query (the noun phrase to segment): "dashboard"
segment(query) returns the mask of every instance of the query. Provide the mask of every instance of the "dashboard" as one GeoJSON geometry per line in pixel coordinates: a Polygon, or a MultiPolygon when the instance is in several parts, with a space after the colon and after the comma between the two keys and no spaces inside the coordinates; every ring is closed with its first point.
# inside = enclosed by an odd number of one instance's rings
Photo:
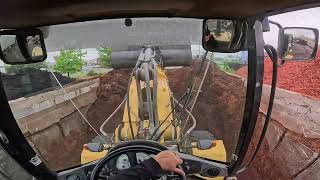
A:
{"type": "MultiPolygon", "coordinates": [[[[227,176],[227,165],[223,165],[223,164],[210,161],[203,159],[187,154],[176,152],[183,160],[182,168],[187,175],[198,174],[202,176],[206,177],[227,176]]],[[[150,158],[155,156],[155,154],[151,154],[139,151],[128,151],[128,152],[120,154],[109,160],[103,167],[99,175],[106,178],[106,180],[108,176],[116,175],[119,171],[127,169],[136,165],[150,158]]],[[[98,160],[74,168],[72,169],[63,171],[58,173],[58,180],[89,180],[93,170],[96,166],[100,160],[98,160]]],[[[159,179],[167,179],[161,177],[159,179]]]]}
{"type": "MultiPolygon", "coordinates": [[[[118,171],[124,170],[136,165],[150,158],[156,156],[153,154],[149,154],[142,152],[129,152],[121,154],[120,155],[112,159],[105,165],[104,170],[105,173],[110,172],[114,173],[111,175],[115,175],[118,171]]],[[[99,161],[93,161],[93,162],[82,165],[71,170],[69,170],[59,173],[59,175],[58,179],[61,180],[89,180],[93,169],[98,162],[99,161]]]]}

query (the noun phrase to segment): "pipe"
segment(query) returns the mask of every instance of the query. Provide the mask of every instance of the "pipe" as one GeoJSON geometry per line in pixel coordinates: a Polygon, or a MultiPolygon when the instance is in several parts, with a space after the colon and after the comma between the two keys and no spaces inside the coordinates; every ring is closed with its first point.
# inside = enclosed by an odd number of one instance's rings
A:
{"type": "Polygon", "coordinates": [[[107,136],[107,134],[103,129],[103,128],[109,121],[116,113],[121,107],[124,103],[126,99],[125,97],[123,100],[119,105],[109,116],[103,123],[100,127],[100,132],[105,136],[107,136]]]}
{"type": "MultiPolygon", "coordinates": [[[[184,110],[186,111],[191,118],[193,122],[192,126],[187,130],[186,134],[190,134],[192,130],[193,131],[194,130],[197,124],[197,122],[195,118],[189,110],[185,108],[184,110]]],[[[183,107],[183,105],[177,101],[175,97],[173,97],[173,99],[177,104],[178,102],[178,104],[182,109],[183,107]]]]}
{"type": "MultiPolygon", "coordinates": [[[[196,93],[196,95],[192,103],[191,107],[189,111],[192,112],[195,105],[197,101],[197,99],[199,95],[205,79],[210,66],[212,61],[211,62],[213,54],[214,53],[211,53],[210,60],[207,64],[205,71],[203,76],[199,87],[196,93]]],[[[188,121],[189,121],[190,116],[189,114],[184,125],[182,129],[182,131],[185,127],[188,121]]]]}
{"type": "Polygon", "coordinates": [[[136,72],[136,81],[137,91],[138,99],[139,117],[141,121],[143,118],[143,111],[142,113],[143,107],[143,101],[141,89],[140,80],[140,69],[137,69],[136,72]]]}
{"type": "Polygon", "coordinates": [[[157,99],[158,95],[157,97],[158,90],[157,92],[158,84],[157,68],[157,64],[154,59],[153,61],[152,59],[153,71],[153,100],[154,116],[154,127],[157,127],[159,123],[158,116],[158,107],[157,103],[158,103],[157,99]]]}
{"type": "Polygon", "coordinates": [[[150,122],[153,122],[153,124],[152,128],[155,127],[153,113],[153,108],[151,96],[150,81],[149,69],[148,67],[149,63],[143,63],[143,65],[142,65],[145,71],[145,77],[146,91],[148,107],[149,119],[150,122]]]}

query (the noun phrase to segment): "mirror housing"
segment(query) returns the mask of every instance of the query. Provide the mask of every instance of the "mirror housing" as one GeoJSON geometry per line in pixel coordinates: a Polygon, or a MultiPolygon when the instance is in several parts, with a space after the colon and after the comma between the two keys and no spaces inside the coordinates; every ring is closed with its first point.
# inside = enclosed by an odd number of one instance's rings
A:
{"type": "Polygon", "coordinates": [[[293,60],[291,61],[298,60],[310,60],[315,59],[317,53],[319,37],[319,30],[314,28],[298,27],[286,27],[279,30],[278,45],[278,54],[280,59],[285,60],[293,60]]]}
{"type": "Polygon", "coordinates": [[[7,64],[25,64],[36,63],[44,61],[47,57],[47,55],[44,40],[42,31],[38,29],[23,29],[19,30],[4,30],[0,31],[0,57],[3,62],[7,64]]]}
{"type": "Polygon", "coordinates": [[[202,45],[205,50],[213,52],[230,53],[239,52],[237,51],[245,50],[248,25],[246,21],[240,20],[215,19],[207,19],[203,21],[203,26],[202,45]]]}

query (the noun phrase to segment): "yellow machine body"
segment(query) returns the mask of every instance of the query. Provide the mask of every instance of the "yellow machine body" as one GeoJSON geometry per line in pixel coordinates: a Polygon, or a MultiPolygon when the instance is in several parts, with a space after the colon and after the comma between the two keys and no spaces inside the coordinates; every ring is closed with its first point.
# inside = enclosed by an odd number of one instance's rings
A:
{"type": "MultiPolygon", "coordinates": [[[[158,82],[157,91],[157,100],[159,123],[163,122],[168,114],[172,111],[171,93],[167,77],[164,70],[159,67],[157,69],[158,82]]],[[[129,90],[129,102],[131,117],[132,126],[135,137],[138,135],[139,128],[142,124],[143,129],[149,129],[150,125],[149,120],[150,119],[140,120],[138,114],[138,103],[137,83],[135,77],[131,77],[133,78],[130,85],[129,90]]],[[[191,143],[192,148],[191,151],[193,155],[204,158],[226,162],[226,151],[222,140],[213,140],[214,145],[212,148],[205,150],[200,150],[196,148],[196,143],[197,142],[191,143]]],[[[129,122],[128,111],[127,106],[125,106],[123,114],[122,126],[118,126],[115,130],[115,134],[114,138],[116,144],[122,141],[127,141],[133,139],[131,134],[129,122]]],[[[172,142],[179,143],[181,135],[181,130],[180,126],[175,126],[171,124],[170,126],[160,138],[160,143],[165,145],[168,142],[172,142]]],[[[101,152],[92,152],[84,148],[81,154],[81,164],[84,164],[102,158],[107,155],[108,152],[105,150],[101,152]]],[[[171,114],[163,124],[161,127],[161,130],[171,123],[170,122],[174,120],[174,116],[171,114]]],[[[204,179],[209,179],[220,180],[222,177],[210,178],[206,178],[199,175],[195,175],[198,177],[204,179]]],[[[143,89],[145,86],[144,82],[140,82],[140,87],[143,89]]],[[[150,85],[151,89],[153,87],[153,83],[151,79],[150,85]]],[[[111,146],[111,144],[104,144],[105,147],[111,146]]]]}
{"type": "MultiPolygon", "coordinates": [[[[158,115],[159,123],[163,122],[168,114],[172,111],[171,97],[171,93],[166,75],[165,76],[165,71],[158,67],[157,70],[158,81],[157,92],[157,97],[158,115]]],[[[137,86],[135,77],[133,77],[129,88],[129,101],[131,120],[134,133],[135,137],[137,136],[140,126],[143,126],[143,130],[148,130],[150,127],[149,119],[140,120],[138,114],[138,103],[139,105],[138,99],[137,86]]],[[[132,140],[132,136],[130,131],[130,127],[128,113],[128,109],[125,105],[123,116],[123,127],[115,129],[115,142],[127,140],[132,140]],[[120,139],[119,134],[122,134],[120,139]]],[[[180,137],[180,128],[170,125],[170,128],[167,129],[162,137],[161,136],[160,142],[163,143],[166,141],[173,141],[180,137]]],[[[172,113],[163,124],[160,129],[161,130],[171,123],[173,119],[172,113]]],[[[145,83],[140,81],[140,85],[142,89],[145,87],[145,83]]],[[[150,87],[153,88],[153,82],[151,79],[150,83],[150,87]]]]}

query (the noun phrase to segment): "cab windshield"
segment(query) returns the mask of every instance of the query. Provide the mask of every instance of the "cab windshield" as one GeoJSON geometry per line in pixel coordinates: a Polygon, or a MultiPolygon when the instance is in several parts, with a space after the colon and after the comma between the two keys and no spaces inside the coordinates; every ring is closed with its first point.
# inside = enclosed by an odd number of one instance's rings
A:
{"type": "Polygon", "coordinates": [[[177,147],[181,152],[212,160],[230,163],[235,152],[242,123],[246,96],[247,51],[233,53],[206,53],[202,46],[202,19],[164,18],[134,18],[132,19],[117,19],[82,22],[45,27],[45,43],[48,56],[44,62],[25,65],[1,65],[1,76],[9,104],[16,120],[25,137],[43,162],[52,170],[59,171],[100,159],[108,154],[108,148],[125,141],[136,139],[146,139],[158,142],[168,147],[177,147]],[[143,55],[145,61],[150,54],[150,64],[137,68],[136,65],[143,55]]]}

